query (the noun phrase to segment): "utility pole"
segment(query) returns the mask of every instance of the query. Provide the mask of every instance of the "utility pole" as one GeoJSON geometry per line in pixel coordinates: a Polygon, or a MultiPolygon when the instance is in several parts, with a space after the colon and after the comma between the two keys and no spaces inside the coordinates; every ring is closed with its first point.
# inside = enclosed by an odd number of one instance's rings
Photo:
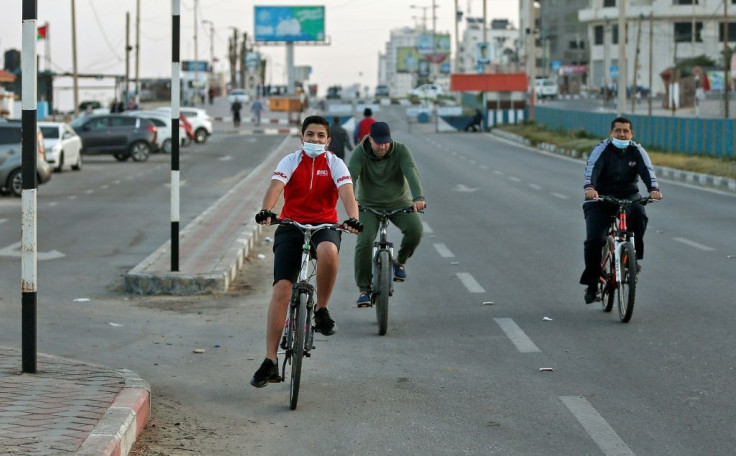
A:
{"type": "MultiPolygon", "coordinates": [[[[528,20],[526,32],[527,34],[527,49],[526,62],[528,78],[530,106],[529,113],[529,120],[534,120],[535,91],[536,56],[534,38],[535,19],[534,6],[534,0],[527,0],[528,10],[528,20]]],[[[485,8],[486,0],[484,0],[484,42],[485,40],[485,8]]]]}
{"type": "Polygon", "coordinates": [[[198,5],[198,0],[194,0],[194,6],[193,10],[194,16],[194,58],[195,74],[193,87],[194,89],[194,96],[193,100],[195,105],[198,103],[199,93],[199,72],[198,49],[198,30],[199,26],[197,17],[198,5]]]}
{"type": "MultiPolygon", "coordinates": [[[[487,0],[483,0],[483,14],[482,37],[482,42],[487,44],[487,0]]],[[[483,70],[482,73],[486,73],[485,72],[486,67],[484,62],[482,65],[483,70]]],[[[533,0],[530,0],[531,5],[533,6],[533,0]]],[[[533,28],[533,24],[531,27],[533,28]]],[[[485,105],[484,108],[485,111],[485,105]]]]}
{"type": "Polygon", "coordinates": [[[640,49],[641,29],[642,24],[641,23],[643,15],[641,13],[639,17],[637,35],[636,48],[634,64],[633,70],[632,93],[631,110],[634,114],[636,105],[638,83],[638,70],[640,49]]]}
{"type": "Polygon", "coordinates": [[[653,68],[652,70],[653,64],[653,13],[654,12],[650,11],[649,20],[649,78],[648,107],[648,115],[651,116],[652,114],[652,100],[653,68]]]}
{"type": "Polygon", "coordinates": [[[604,69],[603,73],[604,87],[604,105],[607,109],[612,96],[611,85],[609,81],[611,63],[610,60],[610,53],[609,48],[612,41],[611,36],[611,29],[608,18],[606,19],[604,27],[604,41],[603,45],[604,59],[604,69]]]}
{"type": "Polygon", "coordinates": [[[126,22],[125,26],[126,30],[125,55],[125,66],[124,89],[124,98],[126,105],[127,110],[128,97],[129,85],[129,75],[130,71],[129,66],[129,54],[131,49],[130,42],[130,32],[129,28],[130,16],[129,12],[126,12],[126,22]]]}
{"type": "Polygon", "coordinates": [[[729,33],[728,10],[727,6],[729,2],[726,0],[723,1],[724,11],[724,32],[723,36],[724,48],[723,52],[724,68],[724,74],[723,78],[724,84],[724,118],[729,118],[729,97],[728,74],[729,65],[728,58],[728,53],[729,49],[728,45],[729,39],[729,33]]]}
{"type": "Polygon", "coordinates": [[[437,5],[435,4],[435,0],[432,0],[432,38],[433,48],[432,71],[432,75],[433,77],[432,82],[435,82],[439,73],[437,58],[437,50],[436,27],[436,11],[437,5]]]}
{"type": "Polygon", "coordinates": [[[238,29],[232,26],[233,30],[233,36],[229,40],[228,56],[230,64],[230,84],[232,88],[237,88],[237,62],[238,50],[237,46],[238,40],[238,29]]]}
{"type": "Polygon", "coordinates": [[[627,39],[626,14],[626,0],[618,0],[618,11],[619,15],[618,19],[619,37],[619,42],[618,83],[618,97],[617,110],[619,116],[623,115],[626,101],[627,77],[626,44],[627,39]]]}
{"type": "Polygon", "coordinates": [[[459,32],[460,12],[458,2],[458,0],[455,0],[455,12],[454,10],[455,18],[455,73],[460,73],[459,66],[459,32]]]}
{"type": "Polygon", "coordinates": [[[244,32],[241,44],[240,49],[238,60],[240,77],[240,83],[239,87],[245,89],[246,87],[246,72],[245,59],[247,51],[247,32],[244,32]]]}
{"type": "Polygon", "coordinates": [[[136,0],[136,35],[135,58],[135,99],[136,105],[139,105],[140,99],[140,77],[139,79],[140,60],[140,0],[136,0]]]}
{"type": "Polygon", "coordinates": [[[74,112],[76,118],[79,114],[79,97],[78,76],[77,53],[76,28],[75,0],[71,0],[71,10],[72,44],[73,77],[74,95],[73,97],[74,101],[74,112]]]}

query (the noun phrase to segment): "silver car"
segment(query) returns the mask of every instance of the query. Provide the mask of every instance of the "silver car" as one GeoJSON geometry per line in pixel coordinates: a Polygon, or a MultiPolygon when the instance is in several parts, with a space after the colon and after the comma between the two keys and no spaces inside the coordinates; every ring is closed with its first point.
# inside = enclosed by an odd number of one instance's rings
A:
{"type": "MultiPolygon", "coordinates": [[[[6,194],[9,193],[20,198],[22,191],[22,145],[21,122],[0,122],[0,193],[6,194]]],[[[43,136],[39,128],[37,130],[37,148],[38,152],[37,163],[37,183],[40,184],[47,182],[51,179],[52,169],[45,159],[45,150],[43,142],[43,136]]]]}

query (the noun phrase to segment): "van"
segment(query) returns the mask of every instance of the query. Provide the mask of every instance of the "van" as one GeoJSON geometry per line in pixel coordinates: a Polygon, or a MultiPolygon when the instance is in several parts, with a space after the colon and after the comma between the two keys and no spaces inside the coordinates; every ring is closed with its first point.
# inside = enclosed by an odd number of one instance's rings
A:
{"type": "Polygon", "coordinates": [[[555,99],[558,95],[559,88],[556,80],[552,78],[537,78],[535,81],[535,95],[537,99],[543,99],[547,98],[551,99],[555,99]]]}

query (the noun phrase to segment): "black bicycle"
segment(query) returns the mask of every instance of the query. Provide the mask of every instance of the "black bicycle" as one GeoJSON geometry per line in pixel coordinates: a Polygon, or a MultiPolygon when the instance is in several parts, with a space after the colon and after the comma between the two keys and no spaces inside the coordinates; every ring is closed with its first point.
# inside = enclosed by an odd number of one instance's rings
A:
{"type": "Polygon", "coordinates": [[[625,323],[632,318],[635,301],[638,269],[637,265],[634,238],[634,233],[628,230],[626,208],[633,204],[645,204],[656,201],[647,197],[642,197],[631,200],[621,199],[600,195],[598,201],[616,205],[618,209],[616,214],[612,219],[602,251],[602,259],[601,274],[599,285],[601,300],[604,312],[610,312],[613,307],[615,298],[618,305],[618,311],[620,320],[625,323]]]}
{"type": "Polygon", "coordinates": [[[300,385],[302,361],[304,357],[311,357],[311,351],[314,347],[314,333],[315,329],[312,323],[314,308],[314,286],[310,283],[316,273],[316,260],[312,257],[311,240],[314,233],[323,229],[331,229],[348,232],[341,228],[339,224],[327,223],[318,225],[302,224],[289,219],[277,219],[271,224],[291,225],[296,227],[302,231],[304,238],[301,257],[301,266],[297,282],[293,284],[288,314],[285,324],[281,345],[285,355],[282,367],[282,378],[286,380],[286,371],[287,365],[291,365],[290,380],[290,410],[295,410],[297,406],[300,385]]]}
{"type": "Polygon", "coordinates": [[[390,217],[398,213],[405,213],[414,212],[413,206],[404,207],[390,210],[375,209],[361,206],[359,210],[363,212],[371,212],[379,217],[379,229],[378,240],[374,242],[372,254],[372,282],[370,291],[371,305],[375,307],[377,320],[379,327],[379,335],[385,335],[387,331],[389,301],[389,297],[393,295],[393,267],[394,252],[393,243],[388,241],[387,232],[390,217]]]}

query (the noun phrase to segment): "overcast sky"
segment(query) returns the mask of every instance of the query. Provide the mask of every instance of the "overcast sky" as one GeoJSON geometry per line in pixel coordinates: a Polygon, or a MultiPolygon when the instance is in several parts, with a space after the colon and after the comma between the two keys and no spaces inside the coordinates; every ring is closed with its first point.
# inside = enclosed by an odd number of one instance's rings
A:
{"type": "MultiPolygon", "coordinates": [[[[425,10],[428,28],[432,27],[432,0],[264,0],[255,2],[244,0],[198,0],[198,56],[200,60],[210,60],[210,37],[209,24],[201,24],[204,19],[214,24],[214,56],[220,60],[215,70],[228,71],[228,39],[232,34],[232,27],[253,34],[253,6],[291,6],[326,5],[326,34],[331,42],[330,46],[295,46],[295,65],[312,65],[313,71],[309,83],[318,85],[322,94],[328,85],[360,83],[374,88],[377,83],[378,53],[384,51],[392,29],[408,26],[421,26],[425,10]],[[410,8],[414,5],[425,8],[410,8]]],[[[79,72],[88,73],[125,74],[125,13],[130,12],[131,28],[131,43],[135,45],[135,20],[136,0],[76,0],[77,46],[79,72]]],[[[170,77],[171,45],[171,0],[141,0],[140,77],[170,77]]],[[[71,0],[38,0],[38,25],[48,22],[50,26],[49,40],[52,70],[60,72],[72,71],[71,34],[71,0]]],[[[0,18],[0,49],[21,48],[22,1],[18,0],[3,0],[0,18]]],[[[181,0],[181,60],[194,60],[194,0],[181,0]]],[[[285,82],[285,46],[259,46],[269,61],[268,82],[276,84],[285,82]]],[[[518,28],[519,0],[487,0],[487,19],[508,18],[518,28]]],[[[436,0],[436,30],[454,35],[454,0],[436,0]]],[[[483,0],[458,0],[459,8],[466,14],[482,18],[483,0]]],[[[37,49],[41,58],[40,69],[45,69],[43,42],[39,42],[37,49]]],[[[130,72],[134,75],[134,54],[131,53],[130,72]]]]}

